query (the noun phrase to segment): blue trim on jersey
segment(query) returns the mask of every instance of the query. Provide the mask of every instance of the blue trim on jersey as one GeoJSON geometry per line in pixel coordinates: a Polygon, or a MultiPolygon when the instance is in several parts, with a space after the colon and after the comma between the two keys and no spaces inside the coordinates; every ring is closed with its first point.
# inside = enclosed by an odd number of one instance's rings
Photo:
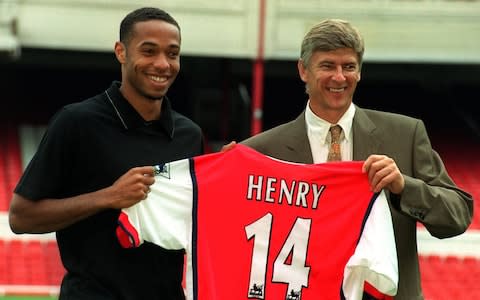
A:
{"type": "Polygon", "coordinates": [[[135,248],[140,246],[136,241],[134,234],[131,233],[123,223],[124,222],[118,221],[117,220],[117,225],[119,226],[122,231],[127,236],[129,241],[130,241],[130,246],[128,247],[135,247],[135,248]]]}
{"type": "Polygon", "coordinates": [[[197,254],[197,236],[198,228],[197,224],[198,196],[198,186],[195,171],[194,159],[189,157],[189,166],[190,174],[192,182],[192,202],[193,200],[192,207],[192,269],[193,275],[192,273],[193,281],[193,299],[198,299],[198,274],[197,270],[198,268],[197,263],[198,259],[197,254]]]}
{"type": "MultiPolygon", "coordinates": [[[[373,194],[368,206],[365,212],[362,223],[360,232],[356,245],[359,243],[364,230],[365,225],[368,218],[369,217],[374,204],[380,193],[378,192],[373,194]]],[[[340,291],[340,299],[342,300],[346,300],[343,290],[343,280],[342,278],[342,283],[340,291]]],[[[365,292],[364,293],[363,299],[365,300],[372,299],[376,299],[374,298],[370,298],[368,297],[373,297],[365,292]]]]}
{"type": "Polygon", "coordinates": [[[365,212],[364,218],[363,219],[361,228],[359,236],[356,244],[358,245],[359,242],[363,233],[364,228],[367,220],[370,215],[372,209],[374,204],[380,193],[378,192],[373,194],[369,204],[365,212]]]}

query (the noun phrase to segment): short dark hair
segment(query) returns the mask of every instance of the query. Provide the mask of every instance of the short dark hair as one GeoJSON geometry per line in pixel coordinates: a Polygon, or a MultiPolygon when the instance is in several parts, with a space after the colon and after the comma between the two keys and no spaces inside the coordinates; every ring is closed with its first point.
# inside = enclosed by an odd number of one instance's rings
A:
{"type": "Polygon", "coordinates": [[[176,20],[168,13],[162,9],[151,7],[144,7],[135,10],[127,14],[121,22],[120,27],[120,42],[127,44],[131,38],[133,34],[133,28],[136,23],[141,22],[152,20],[157,20],[164,21],[177,27],[180,34],[180,27],[176,20]]]}

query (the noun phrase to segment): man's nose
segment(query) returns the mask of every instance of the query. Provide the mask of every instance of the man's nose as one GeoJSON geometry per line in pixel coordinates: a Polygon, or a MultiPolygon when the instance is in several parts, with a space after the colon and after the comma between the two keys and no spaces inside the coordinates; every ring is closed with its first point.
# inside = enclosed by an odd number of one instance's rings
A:
{"type": "Polygon", "coordinates": [[[157,68],[161,69],[165,69],[169,67],[170,65],[167,57],[163,54],[158,54],[160,55],[157,55],[154,62],[154,66],[157,68]]]}
{"type": "Polygon", "coordinates": [[[345,79],[344,72],[342,66],[337,66],[335,70],[334,69],[333,79],[337,81],[344,81],[345,79]]]}

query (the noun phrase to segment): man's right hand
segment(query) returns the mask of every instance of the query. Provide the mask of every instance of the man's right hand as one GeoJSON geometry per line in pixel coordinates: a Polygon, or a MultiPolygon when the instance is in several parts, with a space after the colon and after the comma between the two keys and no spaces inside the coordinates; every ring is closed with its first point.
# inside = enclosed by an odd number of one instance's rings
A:
{"type": "Polygon", "coordinates": [[[112,194],[112,198],[109,202],[111,208],[120,209],[129,207],[147,198],[147,196],[150,190],[150,186],[155,182],[154,175],[154,170],[153,166],[144,166],[142,167],[134,167],[128,171],[114,182],[110,189],[112,194]]]}

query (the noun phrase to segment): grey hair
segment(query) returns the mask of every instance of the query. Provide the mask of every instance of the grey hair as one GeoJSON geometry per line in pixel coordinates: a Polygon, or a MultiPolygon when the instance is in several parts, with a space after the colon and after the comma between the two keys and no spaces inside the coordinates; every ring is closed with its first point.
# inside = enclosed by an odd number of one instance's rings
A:
{"type": "Polygon", "coordinates": [[[315,25],[311,28],[305,36],[302,43],[300,57],[305,68],[309,65],[312,54],[317,51],[330,51],[342,48],[349,48],[354,50],[358,58],[360,69],[362,64],[364,51],[364,41],[359,31],[347,21],[339,19],[326,19],[315,25]]]}

